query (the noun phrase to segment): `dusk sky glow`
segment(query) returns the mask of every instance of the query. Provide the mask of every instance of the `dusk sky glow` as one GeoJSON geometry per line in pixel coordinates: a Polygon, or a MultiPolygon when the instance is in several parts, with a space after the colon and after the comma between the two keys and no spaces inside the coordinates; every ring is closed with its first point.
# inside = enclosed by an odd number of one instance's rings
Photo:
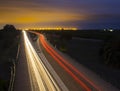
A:
{"type": "Polygon", "coordinates": [[[104,28],[119,28],[120,30],[120,0],[0,0],[0,28],[1,28],[6,24],[14,24],[17,28],[36,27],[55,27],[59,26],[64,27],[77,27],[82,29],[86,29],[91,28],[89,29],[104,28]]]}

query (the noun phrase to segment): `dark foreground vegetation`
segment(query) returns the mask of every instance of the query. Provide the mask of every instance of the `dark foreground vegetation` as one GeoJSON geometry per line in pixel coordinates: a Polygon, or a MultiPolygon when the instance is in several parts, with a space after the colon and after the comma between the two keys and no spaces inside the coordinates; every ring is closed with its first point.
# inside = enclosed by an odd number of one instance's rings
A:
{"type": "Polygon", "coordinates": [[[5,26],[4,27],[4,28],[0,30],[0,91],[8,91],[10,83],[11,73],[13,66],[15,66],[14,64],[16,60],[17,50],[18,50],[18,46],[20,39],[20,31],[17,31],[13,25],[7,25],[5,26]]]}
{"type": "Polygon", "coordinates": [[[68,42],[74,38],[83,38],[92,39],[101,40],[105,43],[103,44],[105,45],[101,46],[101,50],[99,51],[99,55],[104,59],[104,63],[114,68],[120,68],[120,30],[86,30],[70,31],[71,30],[66,31],[62,30],[61,31],[57,31],[53,30],[55,31],[39,31],[42,33],[47,37],[48,41],[49,41],[57,48],[61,51],[67,53],[68,53],[68,45],[67,47],[68,42]]]}

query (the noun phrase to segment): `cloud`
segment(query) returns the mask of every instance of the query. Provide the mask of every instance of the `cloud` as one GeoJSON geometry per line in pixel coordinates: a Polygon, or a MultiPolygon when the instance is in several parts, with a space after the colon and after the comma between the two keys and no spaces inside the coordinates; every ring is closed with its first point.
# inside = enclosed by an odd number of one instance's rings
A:
{"type": "Polygon", "coordinates": [[[81,23],[88,22],[92,24],[93,23],[112,22],[116,23],[116,22],[120,21],[119,19],[120,11],[119,12],[120,6],[120,0],[81,0],[0,0],[0,23],[10,23],[26,25],[24,24],[33,25],[31,24],[43,25],[50,25],[48,24],[59,25],[79,25],[79,23],[81,23]]]}
{"type": "Polygon", "coordinates": [[[40,9],[36,8],[38,9],[35,9],[31,8],[33,9],[21,8],[9,8],[11,9],[7,8],[4,8],[1,14],[0,13],[1,21],[2,22],[6,23],[4,22],[17,23],[29,23],[44,22],[50,22],[48,23],[53,22],[63,22],[77,20],[84,20],[85,18],[85,16],[84,15],[80,15],[76,13],[67,12],[63,11],[59,11],[56,9],[51,10],[47,9],[46,10],[40,9]]]}

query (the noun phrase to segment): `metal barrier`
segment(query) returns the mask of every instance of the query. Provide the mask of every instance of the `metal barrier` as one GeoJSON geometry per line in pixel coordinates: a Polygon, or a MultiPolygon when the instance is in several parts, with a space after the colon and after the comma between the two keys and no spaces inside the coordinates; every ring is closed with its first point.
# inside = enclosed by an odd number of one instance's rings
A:
{"type": "Polygon", "coordinates": [[[15,74],[16,68],[15,61],[16,60],[12,59],[12,64],[14,65],[10,68],[11,70],[11,74],[9,86],[8,91],[13,91],[13,87],[15,78],[15,74]]]}
{"type": "Polygon", "coordinates": [[[16,72],[15,74],[16,70],[16,63],[18,59],[19,52],[20,48],[20,45],[18,45],[18,47],[17,54],[15,59],[11,59],[12,65],[10,68],[11,70],[11,75],[9,85],[8,91],[13,91],[14,87],[15,76],[16,72]]]}

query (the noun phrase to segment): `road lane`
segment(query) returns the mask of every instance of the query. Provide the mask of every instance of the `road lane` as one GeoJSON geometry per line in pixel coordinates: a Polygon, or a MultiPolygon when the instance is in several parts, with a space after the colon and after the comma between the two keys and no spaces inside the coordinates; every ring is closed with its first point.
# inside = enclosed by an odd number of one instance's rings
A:
{"type": "MultiPolygon", "coordinates": [[[[60,84],[57,84],[61,87],[62,91],[70,91],[68,89],[60,78],[57,74],[54,69],[50,64],[42,52],[40,53],[39,54],[40,58],[44,59],[43,60],[44,65],[45,64],[49,71],[57,82],[58,83],[60,84]]],[[[39,48],[40,50],[42,49],[40,48],[39,48]]]]}
{"type": "Polygon", "coordinates": [[[28,67],[26,59],[25,54],[24,42],[23,35],[21,35],[20,46],[20,52],[18,56],[18,60],[16,66],[15,83],[14,81],[14,90],[12,91],[31,91],[30,79],[29,81],[30,77],[29,79],[28,67]]]}
{"type": "MultiPolygon", "coordinates": [[[[49,62],[55,70],[62,80],[66,85],[69,89],[71,91],[119,91],[119,90],[115,88],[108,83],[99,78],[99,76],[95,75],[92,71],[88,70],[81,65],[76,65],[76,63],[69,61],[72,60],[66,57],[66,56],[61,53],[48,42],[47,41],[43,35],[43,39],[42,40],[41,34],[34,32],[32,32],[38,34],[40,40],[38,44],[42,49],[42,51],[47,58],[49,62]],[[80,66],[80,70],[78,67],[78,66],[80,66]],[[79,87],[78,84],[75,83],[79,83],[79,87]],[[76,69],[77,66],[78,69],[76,69]],[[95,79],[92,78],[95,77],[95,79]]],[[[65,91],[64,89],[63,91],[65,91]]]]}
{"type": "MultiPolygon", "coordinates": [[[[60,90],[64,91],[68,91],[67,86],[66,88],[64,84],[63,84],[58,76],[56,78],[58,79],[56,79],[57,81],[55,81],[53,77],[51,75],[46,67],[40,58],[37,54],[35,50],[30,42],[30,41],[27,36],[27,34],[24,30],[23,33],[24,37],[25,49],[27,59],[29,74],[30,75],[31,87],[32,91],[62,91],[60,90]],[[56,83],[58,80],[60,83],[56,83]],[[61,84],[63,85],[58,85],[61,84]]],[[[55,75],[54,76],[58,75],[53,71],[55,75]]],[[[53,70],[50,66],[49,64],[49,67],[53,70]]],[[[48,67],[48,62],[47,65],[48,67]]],[[[43,58],[43,55],[42,56],[43,58]]]]}
{"type": "Polygon", "coordinates": [[[97,89],[95,90],[100,91],[100,88],[99,88],[91,81],[82,74],[73,66],[64,59],[50,47],[46,42],[43,35],[41,35],[40,38],[40,40],[43,46],[50,54],[64,69],[65,70],[77,81],[80,85],[81,86],[83,87],[85,91],[93,91],[94,88],[94,90],[97,89]],[[82,80],[78,79],[81,78],[82,78],[82,80]],[[77,77],[78,74],[79,77],[77,77]],[[92,85],[92,89],[91,87],[92,85]]]}
{"type": "MultiPolygon", "coordinates": [[[[69,58],[68,60],[64,59],[64,57],[58,54],[60,53],[55,50],[55,49],[51,47],[49,43],[44,39],[43,38],[43,42],[39,41],[40,43],[39,47],[40,48],[35,50],[36,46],[32,44],[36,44],[31,42],[30,40],[27,35],[26,32],[23,32],[24,37],[24,41],[23,43],[23,38],[21,42],[21,47],[19,59],[17,68],[19,68],[19,71],[16,72],[16,79],[18,80],[15,80],[14,91],[118,91],[120,90],[110,90],[110,88],[108,84],[109,89],[105,88],[107,89],[106,90],[102,89],[102,90],[98,87],[96,87],[100,85],[101,84],[97,85],[97,86],[81,73],[75,68],[77,66],[74,66],[68,62],[69,58]],[[47,52],[49,51],[49,53],[43,54],[43,50],[47,52]],[[82,84],[75,84],[80,82],[76,80],[80,80],[82,84]],[[46,57],[46,56],[49,56],[47,60],[46,57]],[[52,58],[54,59],[53,61],[52,63],[52,58]],[[38,53],[36,53],[37,51],[38,49],[38,53]],[[49,58],[51,55],[51,59],[49,58]],[[43,44],[43,46],[40,45],[43,44]],[[26,60],[27,57],[27,62],[26,60]],[[26,55],[26,59],[25,57],[26,55]],[[86,88],[87,86],[87,90],[86,88]],[[23,45],[24,44],[24,47],[23,45]],[[72,79],[73,78],[75,79],[72,79]]],[[[103,86],[104,86],[106,87],[106,86],[103,82],[103,86]]]]}

